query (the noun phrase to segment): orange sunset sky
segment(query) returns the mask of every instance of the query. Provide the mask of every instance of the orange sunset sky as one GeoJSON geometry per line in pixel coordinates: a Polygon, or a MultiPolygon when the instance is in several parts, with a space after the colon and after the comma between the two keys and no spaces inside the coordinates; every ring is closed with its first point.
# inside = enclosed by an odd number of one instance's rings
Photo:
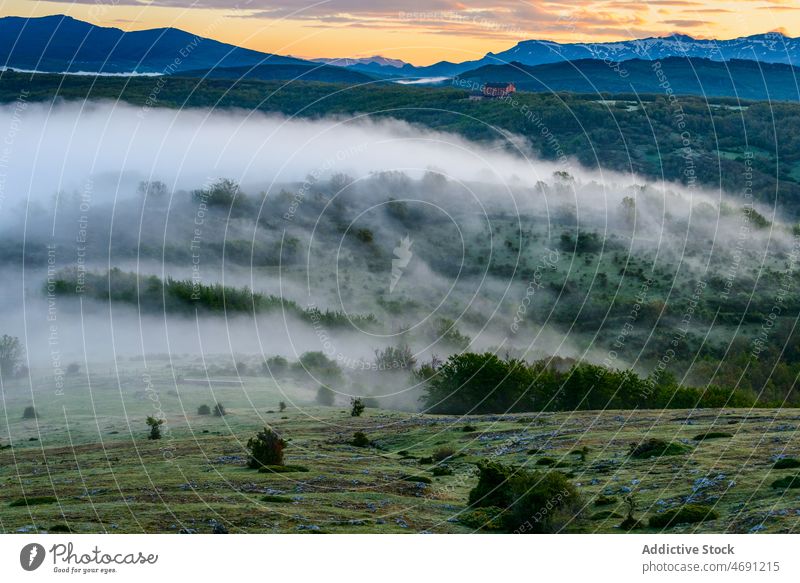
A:
{"type": "Polygon", "coordinates": [[[442,60],[464,61],[507,49],[524,39],[548,39],[560,41],[602,41],[638,38],[679,32],[698,37],[723,39],[778,30],[790,36],[800,36],[800,0],[531,0],[273,0],[58,0],[41,2],[30,0],[0,0],[0,15],[37,16],[62,13],[100,25],[132,30],[171,26],[203,36],[262,51],[306,57],[352,57],[378,54],[422,65],[442,60]]]}

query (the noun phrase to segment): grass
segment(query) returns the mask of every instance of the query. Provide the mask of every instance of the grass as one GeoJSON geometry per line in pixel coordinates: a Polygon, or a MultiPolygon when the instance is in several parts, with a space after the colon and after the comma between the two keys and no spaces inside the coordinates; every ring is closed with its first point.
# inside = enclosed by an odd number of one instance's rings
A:
{"type": "Polygon", "coordinates": [[[628,489],[636,492],[637,514],[648,533],[647,519],[665,507],[680,506],[688,496],[707,496],[720,518],[685,526],[675,521],[669,531],[745,533],[763,522],[765,532],[788,532],[800,529],[795,500],[784,491],[800,484],[795,472],[771,489],[775,448],[789,452],[800,451],[800,435],[779,428],[792,424],[793,410],[706,410],[707,425],[679,425],[651,411],[626,412],[622,421],[617,411],[560,413],[539,416],[536,424],[519,424],[520,415],[470,416],[468,422],[481,430],[471,435],[462,432],[463,418],[370,409],[357,419],[341,408],[314,406],[315,387],[289,387],[290,397],[305,414],[270,422],[272,427],[288,439],[284,464],[306,468],[308,472],[260,473],[247,468],[246,441],[264,426],[263,414],[288,396],[264,378],[246,378],[243,387],[214,386],[214,398],[227,406],[226,418],[195,415],[197,407],[211,398],[211,390],[201,386],[179,386],[176,396],[170,370],[159,373],[150,361],[152,382],[167,420],[163,440],[148,441],[144,418],[152,411],[152,402],[136,394],[142,368],[127,362],[120,382],[131,389],[120,395],[114,376],[92,378],[91,391],[85,379],[73,378],[62,396],[37,400],[38,420],[33,423],[17,419],[29,396],[24,387],[5,386],[7,417],[0,412],[0,434],[9,435],[14,448],[0,451],[0,532],[49,531],[53,525],[64,525],[76,533],[176,533],[183,527],[206,532],[212,518],[234,533],[296,533],[299,527],[315,525],[330,533],[469,533],[484,528],[488,513],[481,517],[466,513],[469,492],[477,484],[476,463],[487,458],[529,470],[541,468],[527,452],[534,448],[559,461],[584,444],[593,452],[587,462],[570,468],[570,479],[588,503],[584,519],[569,524],[567,532],[619,533],[621,505],[628,489]],[[671,444],[711,430],[711,424],[748,416],[733,440],[709,440],[699,448],[681,447],[682,455],[639,458],[628,455],[630,442],[640,443],[642,434],[671,444]],[[461,455],[446,462],[453,475],[432,476],[435,469],[391,452],[428,453],[449,445],[461,455]],[[354,448],[346,443],[356,430],[366,433],[380,448],[354,448]],[[697,479],[722,475],[719,486],[693,494],[697,479]],[[59,503],[30,503],[55,488],[59,503]],[[40,442],[26,441],[41,431],[40,442]],[[123,398],[128,416],[120,413],[123,398]]]}

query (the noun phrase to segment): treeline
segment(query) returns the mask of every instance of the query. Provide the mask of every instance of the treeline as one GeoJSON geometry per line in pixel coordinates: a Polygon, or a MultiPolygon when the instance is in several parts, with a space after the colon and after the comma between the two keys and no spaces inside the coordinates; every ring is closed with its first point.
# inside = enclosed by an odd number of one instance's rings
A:
{"type": "Polygon", "coordinates": [[[631,371],[610,369],[597,365],[578,363],[565,367],[556,359],[531,363],[515,359],[502,359],[491,353],[464,353],[451,356],[444,364],[425,364],[416,372],[425,385],[423,400],[425,412],[439,414],[496,414],[513,412],[562,411],[617,409],[672,409],[771,406],[745,391],[711,385],[704,388],[687,387],[677,384],[671,375],[665,374],[643,378],[631,371]]]}
{"type": "Polygon", "coordinates": [[[100,301],[130,304],[146,312],[193,314],[197,311],[209,313],[264,313],[284,311],[316,325],[334,327],[342,326],[353,323],[367,328],[378,323],[374,315],[346,314],[342,312],[328,310],[322,311],[315,307],[303,308],[295,302],[278,296],[256,292],[246,287],[225,286],[218,283],[206,284],[188,279],[181,280],[168,277],[164,280],[154,275],[141,275],[113,268],[104,274],[89,272],[79,274],[74,270],[62,270],[45,285],[45,292],[49,291],[61,296],[84,296],[100,301]]]}

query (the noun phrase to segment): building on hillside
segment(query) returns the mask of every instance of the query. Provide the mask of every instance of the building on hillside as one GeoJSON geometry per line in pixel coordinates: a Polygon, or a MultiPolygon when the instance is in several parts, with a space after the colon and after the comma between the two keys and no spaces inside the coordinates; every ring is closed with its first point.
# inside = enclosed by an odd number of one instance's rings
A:
{"type": "Polygon", "coordinates": [[[483,97],[492,98],[503,98],[512,95],[517,91],[514,83],[487,83],[482,86],[481,91],[483,97]]]}

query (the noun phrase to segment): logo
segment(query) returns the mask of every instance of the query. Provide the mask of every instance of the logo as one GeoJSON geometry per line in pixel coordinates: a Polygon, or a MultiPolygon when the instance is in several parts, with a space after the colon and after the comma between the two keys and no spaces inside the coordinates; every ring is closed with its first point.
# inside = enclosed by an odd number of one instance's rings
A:
{"type": "Polygon", "coordinates": [[[23,547],[20,553],[20,563],[23,569],[27,571],[33,571],[40,567],[45,558],[45,550],[42,545],[35,543],[30,543],[23,547]]]}
{"type": "Polygon", "coordinates": [[[390,285],[389,290],[392,293],[403,274],[404,270],[408,265],[413,255],[411,248],[413,241],[406,235],[400,242],[398,246],[394,248],[393,253],[395,258],[392,261],[392,268],[390,285]]]}

